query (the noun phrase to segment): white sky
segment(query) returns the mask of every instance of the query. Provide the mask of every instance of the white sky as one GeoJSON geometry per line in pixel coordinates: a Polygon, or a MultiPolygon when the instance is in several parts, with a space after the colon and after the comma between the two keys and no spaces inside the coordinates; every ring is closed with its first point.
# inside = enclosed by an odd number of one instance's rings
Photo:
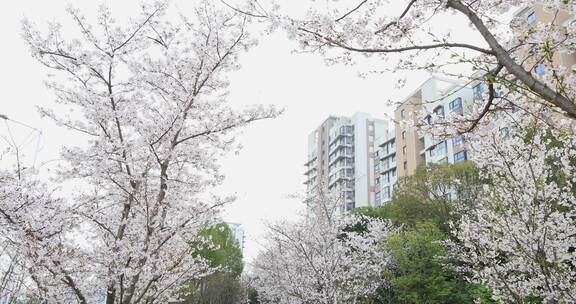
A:
{"type": "MultiPolygon", "coordinates": [[[[246,233],[245,256],[247,262],[256,256],[259,247],[257,241],[263,231],[263,221],[271,221],[283,218],[294,218],[296,210],[303,207],[301,203],[286,197],[303,190],[304,173],[308,134],[329,115],[351,115],[357,111],[370,113],[375,117],[383,117],[392,110],[386,106],[387,99],[400,100],[428,77],[423,73],[403,74],[408,77],[407,87],[400,90],[393,88],[397,75],[383,74],[363,79],[358,76],[358,72],[372,69],[379,64],[378,60],[363,60],[362,64],[353,67],[333,66],[327,67],[320,56],[309,54],[293,54],[297,44],[288,40],[281,31],[266,37],[261,37],[259,45],[240,57],[242,68],[231,75],[230,102],[236,106],[248,105],[257,103],[272,104],[285,108],[285,114],[276,119],[256,123],[245,129],[239,139],[244,147],[240,155],[232,155],[222,163],[226,180],[222,188],[224,192],[238,194],[238,200],[227,208],[224,216],[226,220],[242,224],[246,233]]],[[[67,0],[21,0],[7,2],[0,11],[0,30],[2,34],[0,56],[3,60],[0,87],[2,94],[0,113],[42,130],[43,142],[39,162],[57,158],[59,149],[64,144],[69,145],[82,144],[72,134],[56,126],[47,119],[41,119],[35,108],[36,105],[52,105],[52,95],[43,85],[45,71],[30,56],[20,35],[21,19],[25,16],[41,25],[46,21],[69,19],[64,10],[67,0]]],[[[130,12],[125,8],[136,1],[123,1],[119,9],[120,1],[112,1],[112,7],[124,13],[130,12]]],[[[70,1],[80,8],[94,9],[93,1],[70,1]]],[[[6,134],[6,128],[0,120],[0,135],[6,134]]],[[[294,8],[303,0],[284,3],[294,8]]],[[[21,129],[19,134],[25,134],[25,129],[21,129]]],[[[14,133],[18,127],[13,125],[14,133]]],[[[28,147],[37,143],[32,141],[28,147]]]]}

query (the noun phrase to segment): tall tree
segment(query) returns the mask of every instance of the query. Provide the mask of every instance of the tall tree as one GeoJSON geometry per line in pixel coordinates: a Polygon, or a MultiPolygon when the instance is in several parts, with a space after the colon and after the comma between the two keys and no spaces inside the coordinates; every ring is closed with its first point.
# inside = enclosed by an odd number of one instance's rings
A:
{"type": "Polygon", "coordinates": [[[574,134],[552,128],[537,119],[527,119],[518,122],[525,128],[511,128],[506,136],[494,136],[492,142],[482,146],[478,161],[491,181],[485,194],[480,197],[477,206],[462,218],[454,230],[458,241],[451,244],[451,254],[464,263],[459,270],[472,274],[477,281],[487,284],[493,291],[496,298],[505,302],[521,303],[527,299],[539,299],[544,303],[570,303],[576,301],[576,190],[574,177],[576,172],[576,143],[574,134]]]}
{"type": "Polygon", "coordinates": [[[381,242],[396,231],[387,220],[341,214],[342,200],[331,194],[319,193],[307,199],[308,209],[304,216],[295,223],[283,222],[270,225],[265,251],[258,256],[254,263],[255,286],[258,292],[258,299],[264,303],[322,303],[326,304],[353,303],[371,294],[385,282],[380,273],[389,265],[390,256],[386,251],[380,250],[381,242]],[[356,225],[362,225],[363,229],[349,229],[356,225]]]}
{"type": "Polygon", "coordinates": [[[145,3],[126,26],[119,25],[108,6],[102,4],[97,13],[97,22],[92,26],[78,9],[70,7],[67,12],[75,23],[78,37],[65,38],[59,24],[51,23],[44,34],[26,20],[23,26],[23,35],[30,48],[31,54],[53,74],[47,85],[55,91],[56,101],[81,113],[75,117],[63,116],[48,109],[41,110],[44,114],[66,127],[88,137],[87,148],[65,148],[61,156],[69,163],[61,172],[62,180],[79,180],[85,190],[75,194],[72,204],[57,215],[73,220],[76,229],[61,230],[56,226],[67,221],[58,219],[41,229],[42,233],[61,232],[56,242],[37,246],[25,242],[20,249],[26,253],[29,274],[38,284],[37,293],[49,302],[93,303],[105,299],[106,303],[166,303],[185,280],[196,279],[210,273],[210,267],[202,257],[192,255],[190,243],[198,239],[200,231],[214,222],[220,207],[233,199],[210,195],[206,192],[223,181],[218,164],[218,157],[235,148],[233,135],[236,129],[256,120],[277,116],[277,111],[257,106],[238,113],[226,104],[227,81],[226,73],[238,68],[238,53],[254,44],[246,31],[247,18],[229,10],[223,10],[209,1],[201,1],[194,9],[190,19],[177,12],[166,2],[145,3]]]}

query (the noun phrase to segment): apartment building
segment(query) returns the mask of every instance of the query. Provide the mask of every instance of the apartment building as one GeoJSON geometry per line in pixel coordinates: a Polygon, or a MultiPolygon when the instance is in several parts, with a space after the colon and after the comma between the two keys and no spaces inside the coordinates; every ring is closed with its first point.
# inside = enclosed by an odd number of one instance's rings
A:
{"type": "Polygon", "coordinates": [[[375,197],[375,205],[379,206],[391,200],[394,188],[398,180],[413,175],[418,166],[434,163],[455,163],[462,162],[470,158],[470,152],[462,136],[456,136],[452,138],[436,138],[429,134],[421,134],[418,127],[426,123],[430,124],[436,118],[453,113],[460,114],[466,111],[466,107],[471,105],[474,99],[474,93],[471,87],[453,80],[436,77],[431,77],[405,98],[394,111],[394,121],[391,125],[387,134],[377,140],[378,149],[376,153],[377,157],[380,161],[376,167],[380,173],[376,180],[377,190],[375,197]],[[422,113],[431,113],[422,120],[422,113]]]}
{"type": "MultiPolygon", "coordinates": [[[[515,22],[517,25],[515,35],[517,41],[527,44],[530,48],[529,52],[536,53],[541,46],[542,41],[535,41],[531,40],[531,28],[536,26],[540,23],[545,24],[553,24],[559,26],[562,30],[566,31],[568,26],[576,22],[576,16],[571,15],[566,11],[554,11],[545,9],[545,4],[543,2],[533,5],[524,7],[517,11],[514,15],[515,22]]],[[[562,66],[576,73],[576,54],[565,50],[561,50],[554,53],[552,61],[555,66],[562,66]]],[[[545,64],[536,61],[537,55],[533,58],[529,58],[525,63],[525,66],[533,66],[533,72],[538,76],[542,76],[545,72],[545,64]]]]}
{"type": "MultiPolygon", "coordinates": [[[[428,124],[434,123],[434,118],[440,118],[449,115],[454,115],[463,114],[466,110],[474,101],[474,93],[472,88],[456,81],[444,79],[443,80],[431,79],[426,82],[423,86],[432,86],[428,91],[429,95],[425,97],[423,106],[425,113],[431,113],[424,118],[424,122],[428,124]]],[[[424,158],[426,164],[435,163],[458,163],[470,159],[470,154],[462,136],[458,135],[451,138],[435,138],[430,134],[426,134],[422,137],[424,142],[424,150],[419,152],[424,158]]]]}
{"type": "Polygon", "coordinates": [[[378,173],[375,169],[375,162],[374,154],[377,149],[375,138],[381,137],[388,132],[388,120],[376,119],[365,113],[357,113],[350,117],[340,117],[330,116],[308,136],[308,159],[305,165],[306,184],[309,192],[313,191],[318,187],[322,187],[326,190],[336,189],[341,192],[344,201],[343,210],[348,211],[356,207],[375,206],[375,196],[376,192],[375,178],[378,173]]]}

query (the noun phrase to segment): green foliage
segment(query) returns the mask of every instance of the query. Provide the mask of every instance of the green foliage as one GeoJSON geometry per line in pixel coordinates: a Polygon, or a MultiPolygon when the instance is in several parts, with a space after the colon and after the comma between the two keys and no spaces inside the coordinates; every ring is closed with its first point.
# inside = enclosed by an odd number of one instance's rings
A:
{"type": "Polygon", "coordinates": [[[258,293],[256,289],[252,288],[248,288],[246,292],[247,293],[248,303],[249,304],[260,304],[260,302],[258,298],[258,293]]]}
{"type": "Polygon", "coordinates": [[[200,233],[201,237],[209,242],[195,242],[190,245],[195,249],[193,255],[206,259],[210,267],[219,269],[218,271],[198,281],[186,283],[180,292],[183,303],[194,304],[230,304],[237,303],[243,292],[240,282],[240,276],[243,269],[242,254],[241,250],[228,225],[222,223],[204,230],[200,233]]]}
{"type": "Polygon", "coordinates": [[[446,237],[433,222],[417,222],[415,229],[409,229],[400,234],[389,239],[385,246],[395,257],[395,264],[393,270],[388,275],[400,303],[472,303],[473,299],[463,289],[465,283],[458,280],[451,272],[444,269],[442,258],[445,254],[444,250],[438,242],[446,237]]]}
{"type": "Polygon", "coordinates": [[[206,259],[211,267],[221,267],[227,269],[232,274],[237,277],[241,274],[243,269],[242,254],[241,250],[229,227],[224,222],[204,230],[200,234],[200,236],[205,239],[210,240],[210,242],[216,249],[209,245],[198,242],[191,245],[196,249],[193,255],[198,255],[206,259]]]}
{"type": "Polygon", "coordinates": [[[376,296],[363,302],[368,303],[472,303],[477,299],[482,303],[493,303],[490,299],[490,292],[484,287],[469,283],[445,266],[446,254],[440,242],[449,238],[449,222],[459,219],[458,212],[466,212],[467,208],[472,208],[482,184],[476,168],[470,161],[458,164],[445,164],[419,168],[414,175],[401,181],[396,188],[392,201],[380,208],[359,208],[353,211],[366,216],[389,219],[395,224],[403,227],[403,232],[388,239],[383,249],[390,251],[394,257],[394,266],[383,274],[388,278],[390,285],[381,288],[376,296]],[[458,210],[453,206],[459,206],[458,210]]]}

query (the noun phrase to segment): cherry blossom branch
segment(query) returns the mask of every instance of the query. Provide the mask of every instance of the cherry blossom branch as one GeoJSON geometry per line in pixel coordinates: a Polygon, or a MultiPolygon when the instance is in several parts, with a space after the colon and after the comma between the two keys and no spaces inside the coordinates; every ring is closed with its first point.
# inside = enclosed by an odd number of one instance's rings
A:
{"type": "Polygon", "coordinates": [[[503,65],[511,74],[515,76],[534,92],[546,100],[564,110],[569,117],[576,118],[576,105],[573,100],[555,91],[534,77],[521,66],[515,62],[501,44],[497,40],[484,23],[470,8],[458,0],[448,0],[446,5],[466,15],[492,49],[491,54],[497,58],[499,63],[503,65]]]}
{"type": "Polygon", "coordinates": [[[359,48],[350,46],[343,43],[335,40],[329,37],[302,27],[298,27],[298,30],[305,32],[323,40],[329,45],[339,47],[351,51],[363,53],[395,53],[418,50],[425,50],[441,48],[449,48],[453,47],[458,48],[465,48],[469,49],[486,54],[493,55],[495,53],[491,50],[468,44],[462,43],[442,43],[426,45],[417,45],[398,48],[389,48],[385,49],[375,48],[359,48]]]}
{"type": "Polygon", "coordinates": [[[387,30],[389,27],[397,24],[399,20],[401,20],[409,11],[413,5],[417,0],[411,0],[410,2],[400,16],[399,16],[397,20],[393,21],[390,22],[380,29],[375,32],[375,34],[378,34],[383,32],[387,30]]]}

